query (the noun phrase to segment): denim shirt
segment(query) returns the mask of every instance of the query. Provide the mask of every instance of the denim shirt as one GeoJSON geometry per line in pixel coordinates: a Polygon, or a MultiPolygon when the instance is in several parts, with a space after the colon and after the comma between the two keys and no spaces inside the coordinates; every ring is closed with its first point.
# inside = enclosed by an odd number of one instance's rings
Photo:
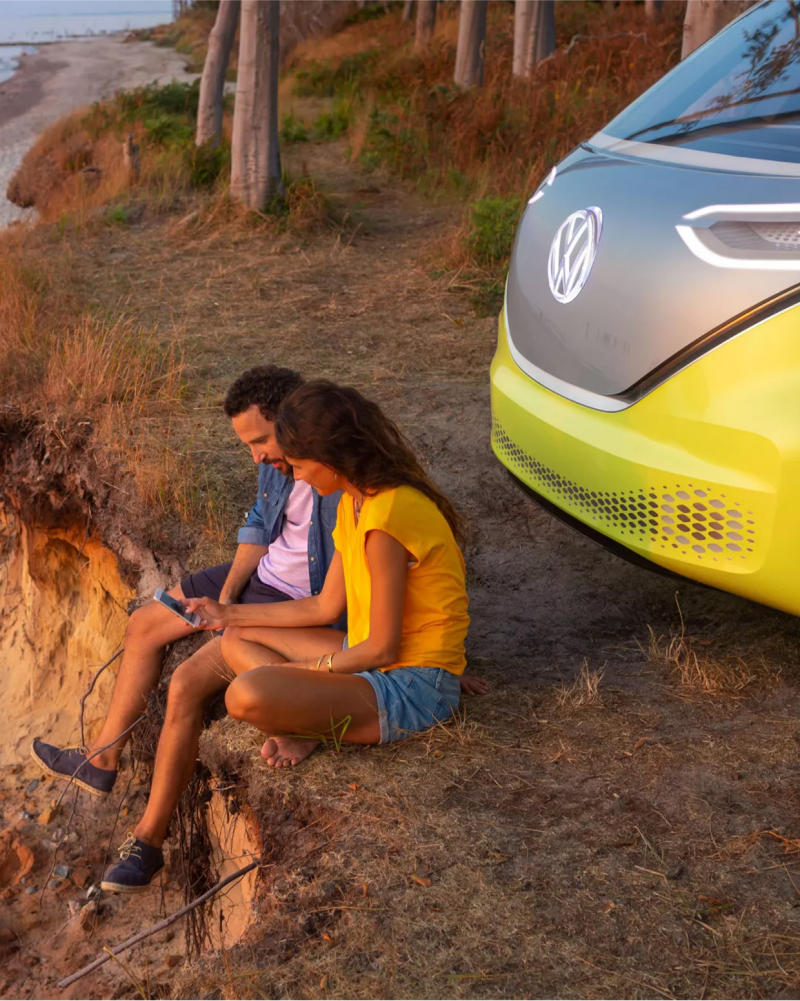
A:
{"type": "MultiPolygon", "coordinates": [[[[268,547],[282,531],[284,510],[294,482],[282,474],[270,464],[260,463],[258,469],[258,497],[238,535],[238,543],[268,547]]],[[[313,504],[308,539],[309,576],[312,595],[319,595],[335,552],[332,536],[336,523],[338,503],[341,496],[340,490],[322,498],[313,490],[313,504]]]]}

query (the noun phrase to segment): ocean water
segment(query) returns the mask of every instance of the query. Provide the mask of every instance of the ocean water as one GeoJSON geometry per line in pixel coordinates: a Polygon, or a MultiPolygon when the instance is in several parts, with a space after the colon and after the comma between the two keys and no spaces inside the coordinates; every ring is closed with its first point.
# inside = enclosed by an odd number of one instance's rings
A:
{"type": "Polygon", "coordinates": [[[154,26],[172,21],[172,5],[170,0],[0,0],[0,83],[12,74],[23,50],[30,52],[32,44],[87,37],[95,35],[154,26]]]}
{"type": "Polygon", "coordinates": [[[0,84],[10,78],[18,67],[20,58],[32,54],[37,50],[33,45],[6,45],[0,44],[0,84]]]}

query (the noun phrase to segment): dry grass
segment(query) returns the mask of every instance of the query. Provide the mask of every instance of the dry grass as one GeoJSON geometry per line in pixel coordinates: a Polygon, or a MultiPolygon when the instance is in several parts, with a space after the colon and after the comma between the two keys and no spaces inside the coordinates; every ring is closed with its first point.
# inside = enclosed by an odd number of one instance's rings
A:
{"type": "Polygon", "coordinates": [[[584,660],[579,673],[570,683],[562,681],[555,691],[555,697],[557,706],[562,709],[583,709],[591,706],[601,708],[603,704],[600,689],[605,669],[590,670],[588,660],[584,660]]]}
{"type": "Polygon", "coordinates": [[[767,687],[776,684],[780,675],[780,668],[767,663],[762,655],[756,655],[747,661],[741,656],[730,653],[717,653],[697,647],[708,647],[709,641],[687,635],[681,610],[679,604],[680,628],[671,630],[668,636],[659,635],[649,626],[649,660],[667,668],[672,683],[682,697],[691,699],[698,696],[712,698],[742,698],[750,689],[767,687]]]}

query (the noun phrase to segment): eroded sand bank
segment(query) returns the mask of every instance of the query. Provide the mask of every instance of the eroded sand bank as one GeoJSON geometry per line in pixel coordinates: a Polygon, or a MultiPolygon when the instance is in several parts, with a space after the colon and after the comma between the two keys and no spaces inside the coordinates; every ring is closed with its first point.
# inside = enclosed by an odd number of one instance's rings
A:
{"type": "Polygon", "coordinates": [[[186,59],[172,49],[156,47],[148,42],[124,42],[121,35],[87,40],[60,42],[41,47],[38,53],[25,58],[15,76],[0,86],[0,227],[29,214],[30,210],[22,210],[8,201],[6,195],[8,182],[29,148],[43,129],[74,108],[111,96],[117,89],[138,86],[155,80],[166,81],[170,79],[191,80],[196,77],[185,72],[186,59]]]}

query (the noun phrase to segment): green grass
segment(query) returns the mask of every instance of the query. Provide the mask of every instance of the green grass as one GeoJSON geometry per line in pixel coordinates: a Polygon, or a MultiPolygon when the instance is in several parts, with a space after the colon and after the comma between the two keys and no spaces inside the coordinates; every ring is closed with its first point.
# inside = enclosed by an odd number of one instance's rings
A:
{"type": "Polygon", "coordinates": [[[307,142],[310,138],[310,131],[307,125],[290,112],[283,117],[280,130],[280,139],[282,143],[290,144],[300,142],[307,142]]]}
{"type": "Polygon", "coordinates": [[[330,112],[322,112],[313,123],[311,135],[314,140],[324,140],[337,139],[348,132],[350,126],[352,106],[352,101],[345,98],[340,98],[335,101],[333,108],[330,112]]]}
{"type": "Polygon", "coordinates": [[[377,50],[373,49],[344,58],[335,66],[329,60],[323,63],[311,61],[305,69],[296,72],[294,93],[298,96],[307,97],[332,97],[336,95],[349,96],[354,84],[371,73],[377,65],[378,54],[377,50]]]}

